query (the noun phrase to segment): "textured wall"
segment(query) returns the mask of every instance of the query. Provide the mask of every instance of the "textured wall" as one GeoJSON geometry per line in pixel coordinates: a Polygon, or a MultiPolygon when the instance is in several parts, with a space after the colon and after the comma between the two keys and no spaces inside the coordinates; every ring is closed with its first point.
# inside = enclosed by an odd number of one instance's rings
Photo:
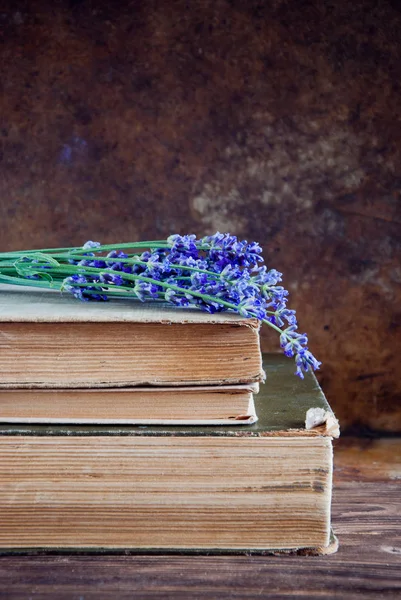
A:
{"type": "MultiPolygon", "coordinates": [[[[309,332],[312,349],[324,363],[319,378],[344,427],[401,430],[401,389],[399,352],[401,345],[401,212],[400,201],[401,179],[401,15],[398,2],[364,0],[328,2],[230,0],[122,2],[63,0],[2,0],[0,7],[0,208],[1,230],[0,249],[73,245],[93,238],[105,242],[160,238],[172,232],[211,233],[218,229],[262,242],[268,264],[284,272],[303,329],[309,332]]],[[[275,348],[277,340],[273,332],[263,332],[264,348],[275,348]]]]}

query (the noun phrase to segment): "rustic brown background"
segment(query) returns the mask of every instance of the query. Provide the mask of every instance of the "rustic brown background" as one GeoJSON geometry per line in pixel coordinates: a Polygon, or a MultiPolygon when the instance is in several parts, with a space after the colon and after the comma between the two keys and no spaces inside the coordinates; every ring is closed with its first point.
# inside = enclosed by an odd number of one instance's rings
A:
{"type": "MultiPolygon", "coordinates": [[[[401,325],[401,198],[401,15],[399,2],[368,0],[309,1],[199,0],[100,1],[68,0],[0,0],[0,209],[1,229],[0,250],[82,244],[89,238],[105,242],[160,238],[173,232],[205,234],[220,230],[262,242],[268,265],[283,271],[303,329],[310,333],[311,347],[324,364],[319,376],[344,428],[355,431],[401,431],[400,329],[401,325]]],[[[275,333],[265,330],[262,343],[267,350],[277,347],[275,333]]]]}

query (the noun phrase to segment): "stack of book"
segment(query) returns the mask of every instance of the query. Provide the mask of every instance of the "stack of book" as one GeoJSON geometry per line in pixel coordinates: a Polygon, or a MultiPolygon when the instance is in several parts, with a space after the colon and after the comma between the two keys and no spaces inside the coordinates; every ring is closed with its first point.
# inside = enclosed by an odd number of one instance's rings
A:
{"type": "Polygon", "coordinates": [[[337,423],[313,375],[301,381],[294,377],[293,361],[270,354],[262,364],[258,321],[227,313],[209,315],[199,311],[125,301],[83,304],[54,292],[40,292],[3,286],[0,290],[0,544],[2,551],[41,549],[111,549],[150,551],[307,551],[321,553],[335,550],[330,527],[332,467],[332,438],[338,435],[337,423]],[[262,384],[265,369],[268,375],[268,384],[262,384]]]}
{"type": "Polygon", "coordinates": [[[259,344],[259,324],[257,319],[246,319],[236,314],[222,313],[213,316],[195,309],[185,310],[157,303],[118,301],[107,303],[81,303],[55,292],[27,292],[25,288],[3,288],[0,295],[0,311],[2,355],[0,375],[0,385],[2,389],[1,417],[9,422],[99,424],[229,424],[234,420],[244,424],[256,421],[253,395],[264,375],[259,344]]]}

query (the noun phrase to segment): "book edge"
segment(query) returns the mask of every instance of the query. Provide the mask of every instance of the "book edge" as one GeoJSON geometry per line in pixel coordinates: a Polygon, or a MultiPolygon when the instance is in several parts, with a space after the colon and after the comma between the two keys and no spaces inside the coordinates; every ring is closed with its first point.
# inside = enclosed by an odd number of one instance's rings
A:
{"type": "Polygon", "coordinates": [[[183,425],[184,426],[200,426],[204,425],[208,426],[231,425],[242,426],[251,425],[257,421],[257,417],[253,414],[241,415],[235,418],[217,419],[87,419],[57,418],[5,418],[0,417],[0,423],[8,424],[35,425],[100,425],[137,425],[142,426],[154,425],[177,426],[183,425]]]}
{"type": "Polygon", "coordinates": [[[0,556],[15,555],[60,555],[70,553],[76,555],[84,554],[105,555],[109,554],[142,555],[206,555],[210,554],[217,555],[263,555],[286,556],[290,555],[305,556],[322,556],[334,554],[338,551],[339,545],[339,540],[331,528],[328,546],[286,548],[282,549],[268,548],[200,548],[196,549],[192,548],[171,548],[163,547],[159,548],[115,547],[42,547],[38,548],[32,547],[24,547],[14,548],[0,547],[0,556]]]}
{"type": "Polygon", "coordinates": [[[139,386],[105,387],[99,387],[95,386],[75,388],[67,387],[29,387],[12,385],[0,384],[0,394],[24,392],[25,393],[50,393],[82,393],[86,394],[95,393],[103,393],[107,394],[118,393],[152,393],[152,394],[160,392],[179,393],[182,391],[189,392],[196,392],[223,393],[227,392],[234,393],[250,392],[255,393],[259,393],[259,382],[252,382],[248,383],[212,385],[164,386],[139,386]]]}

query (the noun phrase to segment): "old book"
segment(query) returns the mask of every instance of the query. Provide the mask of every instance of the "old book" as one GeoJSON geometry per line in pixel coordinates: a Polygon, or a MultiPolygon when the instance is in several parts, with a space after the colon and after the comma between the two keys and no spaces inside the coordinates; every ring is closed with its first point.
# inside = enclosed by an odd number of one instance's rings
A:
{"type": "Polygon", "coordinates": [[[294,363],[280,356],[266,356],[267,382],[255,399],[259,421],[246,427],[80,426],[1,425],[0,430],[0,544],[2,552],[36,550],[58,551],[63,550],[166,552],[188,552],[299,551],[319,554],[333,552],[336,546],[331,536],[330,515],[332,480],[332,438],[339,434],[336,420],[314,376],[310,373],[303,382],[293,376],[294,363]]]}
{"type": "Polygon", "coordinates": [[[108,303],[82,303],[69,296],[50,291],[32,291],[22,287],[0,286],[0,388],[58,387],[63,388],[150,386],[231,385],[255,383],[264,379],[259,340],[259,323],[257,319],[247,318],[228,312],[211,315],[195,309],[182,309],[157,303],[141,303],[137,301],[118,300],[108,303]]]}
{"type": "Polygon", "coordinates": [[[256,421],[253,393],[258,391],[258,384],[233,386],[155,387],[61,389],[57,388],[21,389],[0,389],[0,422],[9,423],[131,424],[221,425],[236,423],[246,425],[256,421]]]}

